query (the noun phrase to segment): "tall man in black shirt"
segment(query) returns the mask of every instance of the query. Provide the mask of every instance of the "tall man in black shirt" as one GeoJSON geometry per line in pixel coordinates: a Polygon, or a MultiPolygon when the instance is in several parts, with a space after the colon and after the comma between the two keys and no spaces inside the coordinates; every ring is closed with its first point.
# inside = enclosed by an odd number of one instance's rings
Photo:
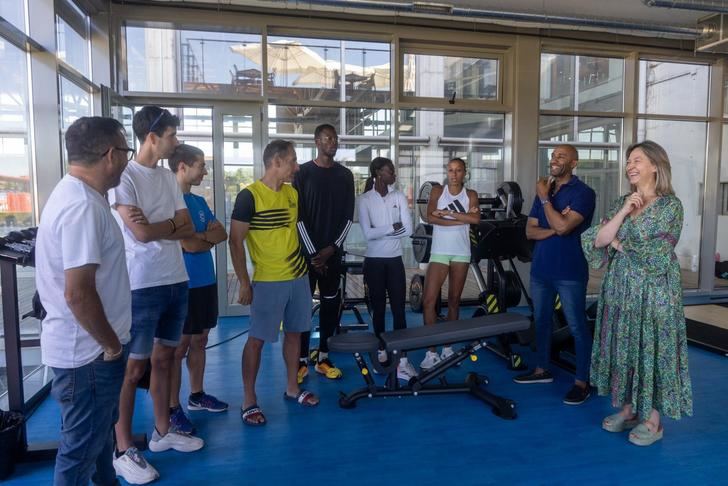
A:
{"type": "MultiPolygon", "coordinates": [[[[335,128],[327,123],[315,128],[314,137],[318,157],[303,164],[295,175],[293,185],[299,191],[299,218],[298,227],[303,249],[309,263],[309,277],[312,293],[318,284],[320,299],[319,322],[320,338],[318,360],[314,370],[330,379],[341,379],[342,373],[328,358],[328,338],[333,335],[338,324],[341,296],[339,290],[340,278],[343,270],[341,262],[344,242],[353,222],[354,204],[354,182],[352,172],[334,160],[338,147],[338,137],[335,128]]],[[[310,332],[302,333],[301,358],[298,374],[299,384],[307,376],[310,332]]]]}

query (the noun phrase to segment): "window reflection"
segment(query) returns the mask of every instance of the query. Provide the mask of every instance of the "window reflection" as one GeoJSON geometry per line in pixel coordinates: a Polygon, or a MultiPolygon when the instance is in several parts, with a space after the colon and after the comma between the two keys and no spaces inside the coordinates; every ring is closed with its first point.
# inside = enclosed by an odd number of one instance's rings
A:
{"type": "Polygon", "coordinates": [[[498,99],[498,61],[494,59],[471,58],[417,54],[404,54],[403,59],[403,92],[405,96],[429,97],[433,98],[494,100],[498,99]]]}
{"type": "Polygon", "coordinates": [[[641,60],[639,64],[639,113],[654,114],[693,116],[707,116],[708,89],[710,69],[708,65],[688,64],[647,60],[641,60]]]}
{"type": "Polygon", "coordinates": [[[25,53],[8,42],[0,39],[0,70],[3,74],[3,80],[0,84],[0,152],[2,159],[0,166],[0,237],[12,231],[33,225],[33,211],[30,172],[28,82],[26,64],[27,57],[25,53]]]}
{"type": "Polygon", "coordinates": [[[540,101],[541,109],[547,110],[596,111],[611,112],[623,110],[623,82],[624,60],[620,58],[610,58],[553,54],[541,54],[540,101]]]}
{"type": "Polygon", "coordinates": [[[2,0],[0,3],[0,17],[2,17],[11,24],[23,32],[27,32],[25,21],[25,0],[2,0]]]}
{"type": "Polygon", "coordinates": [[[151,28],[127,26],[126,31],[128,90],[144,92],[204,92],[220,94],[245,94],[259,97],[262,92],[261,60],[248,58],[240,52],[250,46],[260,46],[261,35],[151,28]]]}

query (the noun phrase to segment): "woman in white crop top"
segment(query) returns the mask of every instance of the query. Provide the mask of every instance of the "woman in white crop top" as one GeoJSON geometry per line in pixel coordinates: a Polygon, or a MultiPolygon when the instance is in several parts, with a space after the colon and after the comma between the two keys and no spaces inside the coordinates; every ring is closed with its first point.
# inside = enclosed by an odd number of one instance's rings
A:
{"type": "MultiPolygon", "coordinates": [[[[406,329],[405,310],[406,288],[406,277],[402,255],[401,238],[410,236],[412,232],[412,221],[406,197],[402,192],[395,189],[396,176],[393,162],[389,158],[377,157],[370,164],[370,177],[366,180],[365,191],[358,199],[359,224],[367,240],[367,247],[363,270],[373,314],[372,320],[375,334],[379,337],[385,330],[385,316],[387,297],[389,297],[394,329],[406,329]]],[[[416,376],[416,371],[404,353],[400,358],[397,369],[398,378],[408,380],[416,376]]],[[[380,350],[379,361],[384,363],[389,360],[386,351],[380,350]]]]}
{"type": "MultiPolygon", "coordinates": [[[[436,186],[432,188],[427,208],[428,222],[433,225],[431,255],[425,279],[423,310],[425,325],[434,325],[437,319],[436,302],[446,278],[448,278],[448,321],[459,320],[459,305],[467,274],[471,257],[470,253],[469,224],[479,224],[480,216],[477,192],[464,188],[466,172],[465,162],[459,158],[449,160],[447,167],[447,186],[436,186]]],[[[435,348],[428,350],[420,366],[424,370],[429,369],[453,353],[452,347],[443,347],[442,355],[438,355],[435,348]]]]}

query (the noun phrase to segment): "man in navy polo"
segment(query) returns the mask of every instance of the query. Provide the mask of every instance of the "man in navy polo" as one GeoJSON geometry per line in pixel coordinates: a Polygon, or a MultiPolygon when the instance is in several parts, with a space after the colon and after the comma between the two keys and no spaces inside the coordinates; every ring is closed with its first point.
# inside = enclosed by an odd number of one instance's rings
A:
{"type": "Polygon", "coordinates": [[[527,238],[536,242],[531,267],[530,288],[534,306],[538,359],[535,370],[513,378],[519,384],[551,383],[554,377],[549,370],[552,325],[555,297],[559,295],[566,319],[575,342],[576,360],[575,384],[564,398],[564,403],[571,405],[581,404],[591,395],[588,381],[592,339],[586,324],[585,307],[588,267],[581,248],[580,236],[591,224],[595,206],[595,191],[573,174],[578,162],[578,152],[571,144],[558,145],[553,151],[550,160],[550,177],[539,179],[536,185],[536,196],[527,222],[526,233],[527,238]]]}

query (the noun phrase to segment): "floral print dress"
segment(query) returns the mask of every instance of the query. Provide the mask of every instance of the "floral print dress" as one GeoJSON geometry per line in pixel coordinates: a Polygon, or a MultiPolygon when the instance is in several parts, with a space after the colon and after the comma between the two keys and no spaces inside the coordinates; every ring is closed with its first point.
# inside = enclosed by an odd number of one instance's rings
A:
{"type": "Polygon", "coordinates": [[[595,248],[594,243],[600,227],[616,214],[623,205],[627,196],[622,197],[613,203],[605,219],[582,234],[582,247],[590,267],[597,269],[607,265],[600,293],[592,354],[590,379],[600,395],[611,393],[612,404],[617,407],[630,403],[642,421],[648,419],[653,408],[664,415],[678,420],[682,414],[692,415],[692,394],[688,366],[687,345],[680,269],[674,249],[679,239],[683,222],[683,208],[679,199],[672,195],[659,197],[635,217],[627,216],[616,235],[624,248],[621,253],[611,247],[595,248]]]}

